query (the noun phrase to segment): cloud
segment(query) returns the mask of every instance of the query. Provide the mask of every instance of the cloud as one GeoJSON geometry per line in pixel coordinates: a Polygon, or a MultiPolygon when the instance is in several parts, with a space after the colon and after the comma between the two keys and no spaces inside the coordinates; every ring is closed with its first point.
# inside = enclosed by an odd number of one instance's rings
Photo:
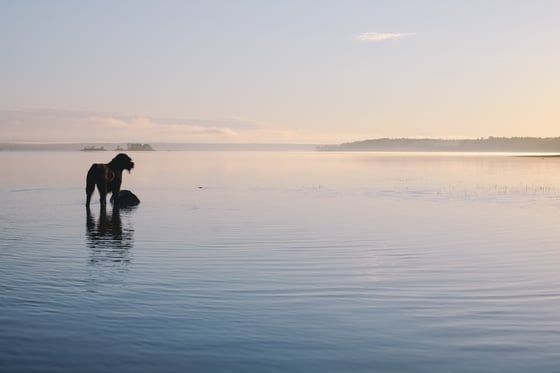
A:
{"type": "Polygon", "coordinates": [[[47,143],[127,143],[131,142],[150,143],[299,143],[334,142],[338,136],[323,130],[316,132],[300,128],[288,127],[282,123],[267,123],[237,118],[173,118],[119,113],[50,109],[0,109],[0,142],[47,143]]]}
{"type": "Polygon", "coordinates": [[[414,33],[390,33],[370,32],[366,32],[357,36],[356,38],[361,41],[368,41],[375,42],[389,40],[393,40],[405,38],[416,34],[414,33]]]}
{"type": "Polygon", "coordinates": [[[163,120],[154,119],[146,117],[125,117],[103,116],[92,116],[86,119],[92,126],[99,127],[103,127],[108,130],[117,131],[125,131],[128,133],[141,133],[145,136],[146,135],[159,137],[164,134],[171,138],[178,136],[182,138],[193,136],[207,135],[211,136],[216,135],[228,137],[238,137],[237,132],[226,126],[190,124],[188,120],[179,121],[170,123],[163,120]]]}
{"type": "Polygon", "coordinates": [[[29,109],[31,110],[0,110],[0,141],[63,142],[205,142],[224,142],[235,141],[239,138],[258,129],[257,124],[237,119],[196,119],[180,118],[174,119],[112,113],[87,112],[63,110],[29,109]]]}

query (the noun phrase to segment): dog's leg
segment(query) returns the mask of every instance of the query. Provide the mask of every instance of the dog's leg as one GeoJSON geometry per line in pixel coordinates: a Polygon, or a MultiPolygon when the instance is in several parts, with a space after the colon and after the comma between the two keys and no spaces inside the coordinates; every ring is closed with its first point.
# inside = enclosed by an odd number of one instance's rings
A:
{"type": "Polygon", "coordinates": [[[86,181],[86,207],[89,208],[92,195],[95,189],[95,177],[94,173],[95,169],[92,165],[87,174],[86,181]]]}
{"type": "Polygon", "coordinates": [[[106,184],[104,183],[97,183],[97,187],[100,195],[100,204],[102,208],[105,208],[106,204],[107,188],[106,184]]]}
{"type": "Polygon", "coordinates": [[[95,184],[88,181],[86,187],[86,207],[89,208],[91,199],[93,193],[95,188],[95,184]]]}
{"type": "Polygon", "coordinates": [[[119,197],[121,184],[122,180],[119,178],[117,178],[114,183],[112,193],[113,201],[113,205],[118,208],[119,206],[119,197]]]}
{"type": "Polygon", "coordinates": [[[94,233],[95,231],[95,220],[90,208],[89,209],[89,205],[86,210],[86,226],[88,234],[94,233]]]}

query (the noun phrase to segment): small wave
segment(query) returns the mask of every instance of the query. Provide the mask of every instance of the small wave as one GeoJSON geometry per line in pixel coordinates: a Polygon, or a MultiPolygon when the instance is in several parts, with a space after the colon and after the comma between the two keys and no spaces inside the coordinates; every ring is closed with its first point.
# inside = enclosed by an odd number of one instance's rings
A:
{"type": "Polygon", "coordinates": [[[14,193],[31,192],[48,191],[54,189],[52,188],[41,187],[37,188],[25,188],[13,189],[9,190],[10,193],[14,193]]]}

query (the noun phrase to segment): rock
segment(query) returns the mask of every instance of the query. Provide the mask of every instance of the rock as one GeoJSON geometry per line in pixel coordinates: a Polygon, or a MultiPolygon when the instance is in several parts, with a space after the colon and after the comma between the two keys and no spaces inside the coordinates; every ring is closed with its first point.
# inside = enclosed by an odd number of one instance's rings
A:
{"type": "MultiPolygon", "coordinates": [[[[127,190],[121,190],[118,197],[118,201],[119,207],[130,207],[138,205],[140,202],[139,198],[133,193],[131,191],[127,190]]],[[[114,204],[114,196],[111,196],[110,202],[114,204]]]]}

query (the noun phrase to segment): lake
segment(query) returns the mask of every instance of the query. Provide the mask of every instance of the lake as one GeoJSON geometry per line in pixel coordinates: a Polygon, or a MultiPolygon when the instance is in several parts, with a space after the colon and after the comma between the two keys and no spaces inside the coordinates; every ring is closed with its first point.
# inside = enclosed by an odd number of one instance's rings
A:
{"type": "Polygon", "coordinates": [[[131,152],[136,168],[124,176],[123,189],[133,190],[143,202],[135,209],[101,213],[97,191],[93,197],[90,215],[85,210],[85,175],[92,162],[108,163],[114,152],[0,152],[0,372],[524,372],[553,372],[560,367],[560,158],[519,157],[491,154],[340,153],[306,152],[131,152]]]}

